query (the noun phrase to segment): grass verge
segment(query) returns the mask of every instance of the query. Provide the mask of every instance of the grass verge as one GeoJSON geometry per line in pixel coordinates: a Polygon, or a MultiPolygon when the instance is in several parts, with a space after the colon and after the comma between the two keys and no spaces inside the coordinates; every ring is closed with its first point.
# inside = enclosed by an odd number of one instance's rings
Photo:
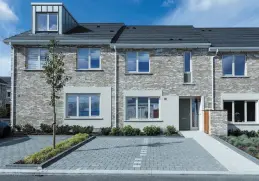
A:
{"type": "Polygon", "coordinates": [[[85,140],[89,137],[88,134],[84,134],[80,133],[78,134],[77,134],[72,137],[57,144],[55,149],[52,148],[54,147],[47,147],[38,152],[35,153],[24,158],[24,159],[17,162],[15,163],[18,164],[40,164],[55,156],[64,151],[81,142],[85,140]]]}

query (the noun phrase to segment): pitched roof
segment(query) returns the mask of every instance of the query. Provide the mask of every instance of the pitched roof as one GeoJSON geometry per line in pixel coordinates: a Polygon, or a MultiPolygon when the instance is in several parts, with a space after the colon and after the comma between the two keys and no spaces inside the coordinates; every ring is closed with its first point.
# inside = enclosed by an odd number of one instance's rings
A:
{"type": "Polygon", "coordinates": [[[81,23],[76,27],[70,30],[64,34],[48,33],[42,33],[32,34],[30,30],[14,36],[6,39],[5,38],[4,42],[7,42],[11,40],[49,40],[54,39],[58,41],[61,40],[90,40],[88,41],[94,40],[98,40],[101,42],[106,43],[110,43],[111,39],[114,37],[117,32],[124,24],[122,23],[81,23]]]}
{"type": "Polygon", "coordinates": [[[201,34],[203,36],[210,42],[212,47],[259,47],[259,28],[196,28],[201,34]]]}
{"type": "Polygon", "coordinates": [[[1,79],[9,85],[7,86],[11,86],[11,77],[0,77],[0,79],[1,79]]]}
{"type": "Polygon", "coordinates": [[[6,84],[7,86],[7,81],[6,83],[3,79],[0,78],[0,84],[6,84]]]}
{"type": "Polygon", "coordinates": [[[184,43],[210,43],[202,36],[201,36],[200,32],[196,30],[193,26],[140,26],[136,26],[130,25],[132,26],[127,26],[121,34],[116,42],[117,43],[140,44],[138,43],[145,44],[163,44],[184,43]]]}

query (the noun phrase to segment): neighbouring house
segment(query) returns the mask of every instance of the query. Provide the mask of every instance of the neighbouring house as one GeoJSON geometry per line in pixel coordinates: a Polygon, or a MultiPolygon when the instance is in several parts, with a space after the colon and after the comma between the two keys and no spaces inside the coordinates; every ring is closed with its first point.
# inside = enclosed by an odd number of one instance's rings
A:
{"type": "Polygon", "coordinates": [[[6,99],[5,106],[7,110],[7,117],[10,117],[11,99],[11,77],[0,77],[0,79],[1,79],[7,83],[6,92],[6,99]]]}
{"type": "Polygon", "coordinates": [[[7,99],[6,95],[7,91],[7,87],[8,83],[6,82],[1,78],[0,79],[0,108],[6,109],[6,105],[7,99]]]}
{"type": "Polygon", "coordinates": [[[64,53],[65,71],[71,78],[60,95],[61,99],[57,103],[57,115],[59,124],[78,125],[92,125],[96,128],[107,127],[121,127],[127,125],[140,128],[150,125],[156,125],[164,128],[168,125],[173,125],[180,130],[199,130],[212,134],[225,135],[228,128],[237,128],[249,130],[259,130],[259,124],[259,73],[259,28],[197,28],[190,26],[125,25],[124,23],[79,23],[62,3],[32,3],[32,29],[4,40],[4,42],[10,44],[12,49],[12,114],[12,124],[23,124],[28,123],[38,126],[42,123],[52,124],[52,110],[49,105],[50,93],[42,71],[47,50],[46,46],[52,38],[59,41],[59,51],[64,53]]]}

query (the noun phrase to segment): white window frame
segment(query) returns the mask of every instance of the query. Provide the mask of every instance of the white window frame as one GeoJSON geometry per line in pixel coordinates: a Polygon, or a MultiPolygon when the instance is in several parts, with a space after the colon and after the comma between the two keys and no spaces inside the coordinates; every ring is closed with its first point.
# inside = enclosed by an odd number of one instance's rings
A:
{"type": "Polygon", "coordinates": [[[247,76],[247,56],[244,54],[234,54],[232,55],[222,55],[222,75],[225,76],[238,77],[242,77],[247,76]],[[244,73],[244,75],[235,75],[235,56],[244,56],[245,58],[244,73]],[[232,56],[232,74],[224,74],[224,70],[223,59],[224,56],[232,56]]]}
{"type": "Polygon", "coordinates": [[[183,80],[185,84],[188,84],[189,83],[189,84],[193,82],[192,67],[192,52],[188,51],[185,51],[184,54],[184,68],[183,66],[184,72],[184,76],[186,74],[190,74],[191,79],[190,82],[185,82],[184,80],[183,80]],[[189,72],[185,71],[185,59],[186,53],[190,53],[190,71],[189,72]]]}
{"type": "Polygon", "coordinates": [[[99,70],[103,69],[100,67],[102,66],[101,63],[102,63],[101,58],[101,48],[77,48],[77,60],[76,64],[77,70],[99,70]],[[88,49],[88,69],[84,68],[79,68],[78,65],[79,49],[88,49]],[[91,65],[91,49],[98,49],[100,51],[99,62],[99,68],[92,68],[91,65]]]}
{"type": "Polygon", "coordinates": [[[150,61],[150,53],[148,52],[144,52],[145,51],[141,52],[127,52],[126,55],[126,61],[127,61],[126,65],[126,69],[128,73],[134,73],[147,74],[151,72],[151,68],[150,64],[151,66],[150,61]],[[139,53],[147,53],[149,56],[149,71],[147,72],[140,72],[139,69],[139,53]],[[128,53],[136,53],[136,71],[128,71],[128,53]]]}
{"type": "Polygon", "coordinates": [[[27,48],[26,64],[26,69],[29,70],[43,70],[43,67],[41,67],[41,58],[40,60],[41,50],[45,49],[46,50],[48,49],[46,48],[27,48]],[[37,68],[33,69],[29,69],[28,66],[29,65],[28,62],[28,55],[29,49],[35,49],[35,51],[38,51],[38,55],[37,58],[38,56],[37,61],[37,68]]]}
{"type": "Polygon", "coordinates": [[[153,120],[155,121],[160,119],[161,111],[161,102],[160,97],[149,97],[141,96],[137,97],[127,96],[126,98],[125,96],[125,101],[126,105],[125,114],[126,121],[137,120],[153,120]],[[148,98],[148,118],[139,118],[138,113],[138,99],[143,97],[148,98]],[[136,103],[135,101],[136,107],[136,118],[133,118],[127,119],[127,108],[128,104],[127,102],[127,98],[135,98],[136,100],[135,99],[136,103]],[[151,99],[154,98],[158,99],[158,103],[159,113],[158,118],[150,118],[150,99],[151,99]]]}
{"type": "Polygon", "coordinates": [[[66,103],[65,101],[66,107],[65,105],[66,109],[65,111],[66,118],[75,118],[79,119],[84,118],[96,118],[100,117],[101,113],[101,95],[97,93],[98,94],[94,94],[90,93],[92,94],[85,93],[87,94],[81,93],[67,93],[66,96],[66,103]],[[88,99],[89,105],[88,105],[89,107],[89,116],[79,116],[79,96],[81,95],[90,96],[88,97],[89,101],[88,99]],[[76,116],[68,116],[68,103],[67,105],[68,97],[69,95],[73,95],[76,96],[76,102],[77,100],[76,105],[77,105],[76,116]],[[97,116],[92,116],[91,113],[91,106],[92,108],[91,101],[91,97],[93,96],[99,96],[99,115],[97,116]]]}
{"type": "Polygon", "coordinates": [[[228,100],[224,100],[223,103],[223,110],[224,108],[224,103],[227,102],[231,102],[232,104],[232,121],[227,121],[230,123],[236,124],[249,123],[253,123],[257,122],[257,107],[258,101],[256,100],[248,100],[250,101],[244,100],[234,100],[234,101],[228,100]],[[235,101],[240,101],[244,101],[244,122],[235,122],[235,101]],[[247,121],[247,102],[251,102],[255,103],[255,120],[253,121],[247,121]]]}
{"type": "Polygon", "coordinates": [[[38,20],[37,15],[40,14],[46,14],[47,16],[47,30],[45,31],[53,32],[57,32],[59,28],[59,19],[58,15],[59,17],[58,13],[52,12],[54,13],[47,13],[41,12],[37,12],[36,15],[36,25],[35,23],[36,27],[37,28],[35,28],[37,32],[46,32],[44,31],[38,30],[38,20]],[[49,15],[51,14],[56,14],[57,16],[57,29],[55,30],[50,30],[49,27],[49,15]]]}

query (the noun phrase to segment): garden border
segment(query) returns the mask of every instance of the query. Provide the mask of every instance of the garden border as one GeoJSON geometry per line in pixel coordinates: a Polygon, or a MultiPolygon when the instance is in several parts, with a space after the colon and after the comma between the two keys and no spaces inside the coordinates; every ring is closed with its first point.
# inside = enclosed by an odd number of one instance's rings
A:
{"type": "Polygon", "coordinates": [[[92,136],[82,142],[79,143],[66,150],[51,158],[40,164],[14,164],[16,163],[6,165],[5,167],[7,168],[14,169],[20,169],[18,168],[27,169],[36,169],[40,170],[49,166],[57,161],[62,158],[69,154],[80,147],[96,138],[95,136],[92,136]]]}
{"type": "Polygon", "coordinates": [[[239,154],[243,156],[249,160],[253,162],[258,165],[259,165],[259,161],[258,159],[254,157],[242,150],[241,150],[238,148],[234,146],[222,139],[218,137],[213,135],[212,137],[214,138],[218,141],[231,149],[239,154]]]}

